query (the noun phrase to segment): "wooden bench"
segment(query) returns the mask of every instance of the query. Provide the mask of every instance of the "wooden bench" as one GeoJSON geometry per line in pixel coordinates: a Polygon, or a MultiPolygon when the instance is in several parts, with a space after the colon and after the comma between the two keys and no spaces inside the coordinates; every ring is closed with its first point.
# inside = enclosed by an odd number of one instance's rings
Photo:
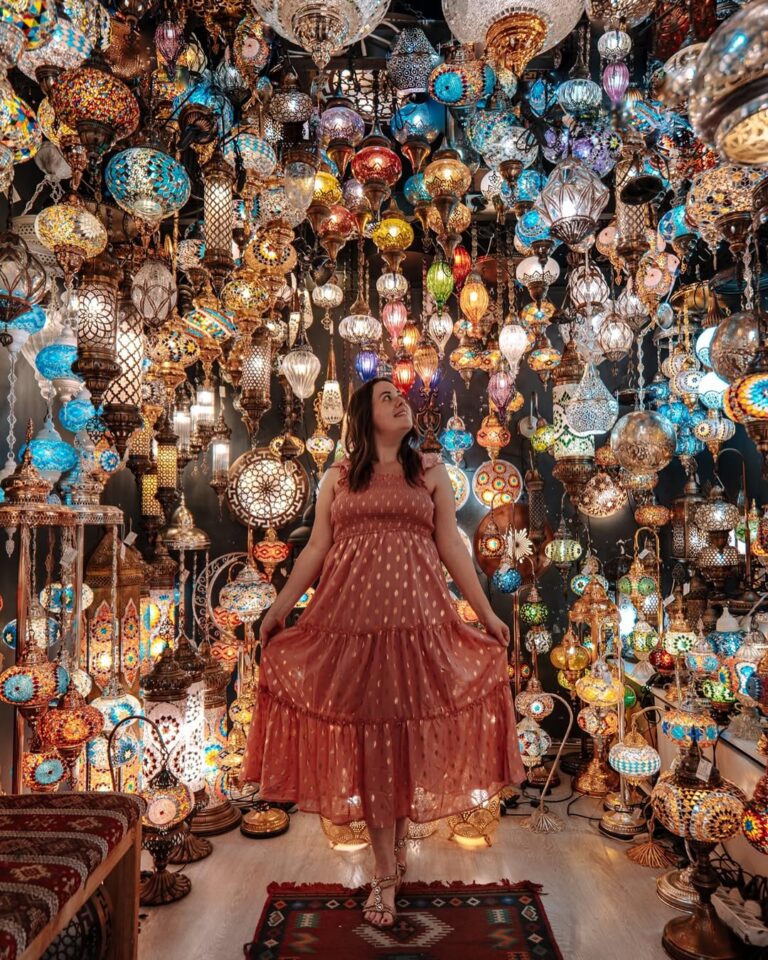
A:
{"type": "Polygon", "coordinates": [[[137,960],[141,827],[139,802],[127,795],[104,793],[0,796],[0,960],[37,960],[103,882],[112,905],[110,942],[107,956],[112,960],[137,960]]]}

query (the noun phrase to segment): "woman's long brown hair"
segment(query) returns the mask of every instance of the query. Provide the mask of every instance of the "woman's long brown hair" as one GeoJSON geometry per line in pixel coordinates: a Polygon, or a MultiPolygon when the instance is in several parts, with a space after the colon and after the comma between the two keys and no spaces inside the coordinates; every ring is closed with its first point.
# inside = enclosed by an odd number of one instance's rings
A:
{"type": "MultiPolygon", "coordinates": [[[[373,392],[375,384],[382,382],[392,383],[387,377],[376,377],[362,384],[353,394],[350,400],[347,412],[347,427],[345,443],[350,459],[350,468],[348,476],[349,488],[354,492],[366,489],[373,474],[373,466],[376,459],[376,449],[374,439],[373,410],[373,392]]],[[[413,486],[417,486],[422,472],[421,460],[417,450],[419,436],[416,429],[412,428],[402,439],[398,452],[398,460],[402,464],[407,482],[413,486]]]]}

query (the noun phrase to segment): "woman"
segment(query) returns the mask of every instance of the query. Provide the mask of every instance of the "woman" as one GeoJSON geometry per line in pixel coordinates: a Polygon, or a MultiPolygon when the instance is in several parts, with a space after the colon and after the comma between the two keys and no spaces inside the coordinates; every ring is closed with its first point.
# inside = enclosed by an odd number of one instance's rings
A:
{"type": "Polygon", "coordinates": [[[243,780],[259,782],[263,799],[293,802],[338,824],[366,819],[375,856],[375,871],[364,913],[367,922],[388,927],[395,921],[395,894],[405,871],[407,820],[426,822],[473,808],[483,798],[525,778],[517,742],[507,667],[508,626],[493,613],[457,528],[452,482],[438,455],[418,454],[412,408],[388,379],[378,378],[361,385],[350,400],[346,444],[350,456],[328,468],[319,484],[313,533],[259,629],[262,648],[259,694],[249,737],[243,780]],[[440,561],[488,631],[483,633],[464,624],[455,612],[440,561]],[[320,581],[311,602],[293,627],[276,632],[319,573],[320,581]]]}

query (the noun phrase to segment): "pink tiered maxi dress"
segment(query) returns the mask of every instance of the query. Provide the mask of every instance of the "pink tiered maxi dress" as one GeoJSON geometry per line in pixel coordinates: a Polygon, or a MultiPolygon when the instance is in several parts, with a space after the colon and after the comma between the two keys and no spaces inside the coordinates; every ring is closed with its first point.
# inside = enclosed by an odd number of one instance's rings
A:
{"type": "Polygon", "coordinates": [[[518,748],[505,649],[495,639],[461,621],[451,601],[433,535],[434,503],[425,485],[411,486],[402,475],[374,475],[367,490],[352,493],[345,480],[349,462],[343,460],[331,513],[333,543],[323,565],[316,592],[295,624],[272,636],[262,652],[258,693],[244,764],[244,780],[260,783],[260,795],[267,800],[296,802],[303,811],[316,812],[338,825],[363,818],[372,827],[384,827],[403,816],[423,823],[473,808],[506,785],[523,782],[525,775],[518,748]]]}

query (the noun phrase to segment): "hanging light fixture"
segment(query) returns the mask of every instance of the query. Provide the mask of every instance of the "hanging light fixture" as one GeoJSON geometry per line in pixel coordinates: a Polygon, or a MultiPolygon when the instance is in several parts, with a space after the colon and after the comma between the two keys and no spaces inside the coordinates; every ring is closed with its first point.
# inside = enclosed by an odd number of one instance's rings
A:
{"type": "Polygon", "coordinates": [[[572,247],[577,245],[596,229],[598,220],[609,199],[609,190],[590,169],[578,160],[569,159],[560,162],[550,176],[534,206],[541,214],[553,235],[572,247]]]}

